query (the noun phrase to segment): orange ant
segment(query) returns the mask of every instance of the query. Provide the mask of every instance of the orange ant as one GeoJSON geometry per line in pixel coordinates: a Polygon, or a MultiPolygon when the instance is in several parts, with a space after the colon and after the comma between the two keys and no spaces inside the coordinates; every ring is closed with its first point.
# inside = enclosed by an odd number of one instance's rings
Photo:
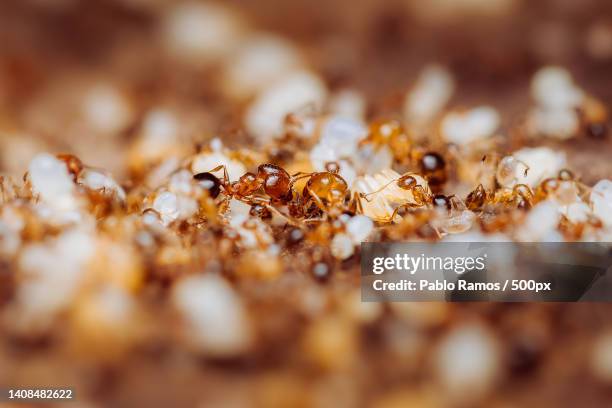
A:
{"type": "Polygon", "coordinates": [[[345,206],[346,199],[350,192],[347,182],[339,174],[340,166],[335,162],[329,162],[325,164],[326,170],[322,172],[302,173],[297,173],[292,176],[291,183],[291,187],[297,181],[308,177],[308,179],[302,193],[303,203],[303,208],[308,209],[313,204],[320,210],[329,215],[335,216],[349,208],[356,207],[358,211],[360,207],[355,195],[346,208],[345,206]]]}
{"type": "Polygon", "coordinates": [[[360,142],[360,145],[372,145],[376,150],[384,146],[389,146],[395,160],[400,163],[404,163],[410,160],[413,147],[412,138],[409,132],[396,120],[387,120],[386,119],[373,121],[370,125],[368,135],[365,139],[360,142]]]}
{"type": "MultiPolygon", "coordinates": [[[[379,175],[390,180],[376,190],[365,193],[359,191],[357,199],[363,199],[370,204],[373,196],[388,188],[391,184],[397,187],[389,191],[386,197],[382,197],[379,202],[374,204],[375,207],[382,207],[374,211],[376,213],[383,211],[384,213],[386,207],[390,211],[390,204],[402,201],[401,205],[397,206],[390,216],[379,217],[378,221],[383,223],[392,222],[400,211],[408,209],[408,210],[430,205],[434,197],[429,188],[419,183],[419,176],[413,173],[407,173],[400,175],[390,170],[386,170],[379,175]],[[411,197],[405,195],[402,191],[411,193],[411,197]]],[[[366,179],[363,184],[367,190],[368,181],[366,179]]]]}
{"type": "Polygon", "coordinates": [[[238,181],[230,182],[226,166],[221,165],[207,172],[198,173],[192,177],[207,191],[212,198],[216,198],[220,194],[222,189],[227,199],[236,199],[252,206],[262,206],[287,220],[290,223],[295,225],[296,222],[272,206],[274,202],[285,204],[291,201],[293,194],[291,183],[291,178],[287,172],[279,166],[271,164],[263,164],[258,167],[257,174],[248,172],[241,176],[238,181]],[[223,179],[220,179],[212,173],[223,170],[223,179]],[[261,189],[267,194],[269,198],[255,194],[261,189]]]}
{"type": "Polygon", "coordinates": [[[576,196],[583,200],[588,202],[588,196],[592,188],[582,183],[569,169],[561,169],[556,177],[544,179],[535,189],[535,197],[538,202],[554,196],[556,200],[567,205],[572,203],[576,200],[576,196]]]}
{"type": "Polygon", "coordinates": [[[362,194],[362,198],[368,200],[369,196],[373,195],[385,189],[394,182],[398,187],[403,190],[409,191],[412,193],[416,206],[424,205],[431,199],[431,193],[425,189],[422,185],[419,185],[414,173],[406,173],[392,180],[378,189],[372,192],[366,194],[362,194]]]}
{"type": "Polygon", "coordinates": [[[491,197],[489,199],[491,204],[501,204],[520,209],[528,209],[532,207],[534,202],[534,195],[530,187],[525,184],[516,184],[511,190],[505,189],[499,190],[491,197]]]}
{"type": "Polygon", "coordinates": [[[522,184],[516,184],[511,190],[507,189],[498,190],[494,193],[486,190],[481,183],[476,188],[467,195],[465,204],[468,209],[472,211],[482,211],[487,204],[501,204],[522,209],[527,209],[531,208],[534,202],[534,194],[529,186],[522,184]]]}

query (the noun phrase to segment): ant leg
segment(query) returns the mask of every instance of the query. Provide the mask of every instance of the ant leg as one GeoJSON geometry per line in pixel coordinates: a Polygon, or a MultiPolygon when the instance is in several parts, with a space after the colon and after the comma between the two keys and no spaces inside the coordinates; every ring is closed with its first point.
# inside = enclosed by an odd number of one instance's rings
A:
{"type": "Polygon", "coordinates": [[[287,223],[299,228],[302,228],[302,224],[296,220],[292,217],[283,213],[276,208],[270,204],[270,200],[268,198],[260,197],[252,197],[250,200],[246,199],[240,200],[248,204],[252,204],[256,203],[263,206],[286,221],[287,223]]]}
{"type": "Polygon", "coordinates": [[[395,179],[393,180],[392,180],[383,186],[379,188],[379,189],[366,194],[364,195],[366,196],[375,195],[373,194],[379,193],[388,187],[392,184],[397,182],[400,179],[395,179]]]}
{"type": "Polygon", "coordinates": [[[576,185],[578,192],[579,197],[585,202],[589,202],[589,196],[592,191],[592,187],[585,184],[578,180],[573,180],[576,185]]]}
{"type": "Polygon", "coordinates": [[[518,162],[522,164],[525,168],[524,173],[524,177],[527,177],[528,171],[530,170],[530,166],[522,160],[516,159],[518,162]]]}
{"type": "Polygon", "coordinates": [[[233,196],[234,194],[227,169],[228,168],[224,165],[220,165],[209,171],[209,173],[213,173],[223,169],[223,179],[221,182],[221,186],[223,187],[224,193],[227,196],[233,196]]]}
{"type": "Polygon", "coordinates": [[[4,176],[0,176],[0,188],[2,195],[2,203],[4,203],[7,201],[6,198],[4,180],[4,176]]]}
{"type": "Polygon", "coordinates": [[[461,199],[454,194],[452,194],[452,195],[448,197],[451,203],[451,208],[454,210],[465,210],[466,208],[465,204],[462,199],[461,199]]]}
{"type": "Polygon", "coordinates": [[[362,194],[363,193],[358,192],[354,192],[351,200],[349,203],[349,208],[357,214],[363,214],[363,207],[361,202],[362,194]]]}
{"type": "Polygon", "coordinates": [[[402,204],[394,209],[393,213],[387,218],[383,221],[381,222],[384,223],[393,223],[400,210],[404,208],[408,208],[408,205],[406,204],[402,204]]]}
{"type": "Polygon", "coordinates": [[[436,234],[438,239],[441,239],[443,236],[439,229],[436,226],[432,225],[431,226],[433,230],[434,230],[436,234]]]}
{"type": "Polygon", "coordinates": [[[220,165],[216,167],[208,171],[208,172],[212,173],[220,170],[223,168],[225,168],[225,165],[220,165]]]}
{"type": "Polygon", "coordinates": [[[355,194],[357,194],[360,199],[364,199],[364,200],[369,203],[373,200],[369,198],[368,199],[367,194],[360,192],[355,192],[355,194]]]}
{"type": "Polygon", "coordinates": [[[306,188],[311,198],[319,208],[320,209],[325,213],[327,212],[327,208],[326,207],[322,201],[317,195],[312,192],[311,188],[307,185],[306,184],[306,188]]]}
{"type": "Polygon", "coordinates": [[[388,222],[391,223],[393,223],[399,213],[399,211],[406,207],[405,205],[401,205],[397,207],[396,207],[390,217],[388,222]]]}
{"type": "Polygon", "coordinates": [[[309,219],[305,219],[303,222],[307,224],[309,223],[322,222],[327,220],[323,218],[311,218],[309,219]]]}
{"type": "Polygon", "coordinates": [[[398,181],[398,179],[394,179],[389,182],[381,187],[379,189],[369,193],[365,194],[364,193],[364,198],[368,199],[368,196],[370,196],[380,192],[387,188],[387,187],[393,183],[398,181]]]}
{"type": "Polygon", "coordinates": [[[229,180],[229,175],[227,169],[228,168],[224,165],[219,165],[213,169],[208,171],[209,173],[213,173],[223,169],[223,173],[224,183],[225,184],[229,183],[230,179],[229,180]]]}
{"type": "Polygon", "coordinates": [[[579,193],[579,197],[584,201],[589,202],[589,198],[592,191],[592,187],[589,186],[582,183],[580,183],[578,187],[579,193]]]}

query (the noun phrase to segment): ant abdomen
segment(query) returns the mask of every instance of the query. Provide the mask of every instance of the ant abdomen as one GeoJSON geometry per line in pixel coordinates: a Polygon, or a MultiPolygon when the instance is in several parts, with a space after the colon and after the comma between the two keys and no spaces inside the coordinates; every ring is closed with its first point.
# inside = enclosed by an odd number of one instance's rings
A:
{"type": "Polygon", "coordinates": [[[271,198],[283,201],[288,201],[291,197],[291,178],[288,172],[279,166],[271,164],[263,164],[258,167],[258,172],[257,177],[262,183],[265,193],[271,197],[271,198]]]}
{"type": "Polygon", "coordinates": [[[447,171],[447,167],[445,159],[439,154],[435,152],[427,152],[421,158],[419,164],[424,177],[428,182],[430,186],[442,186],[446,181],[448,176],[447,171]]]}
{"type": "Polygon", "coordinates": [[[312,198],[316,201],[320,201],[326,205],[335,205],[343,202],[348,191],[348,186],[345,180],[340,175],[329,172],[321,172],[319,173],[314,173],[308,181],[304,189],[303,194],[305,197],[312,198]]]}

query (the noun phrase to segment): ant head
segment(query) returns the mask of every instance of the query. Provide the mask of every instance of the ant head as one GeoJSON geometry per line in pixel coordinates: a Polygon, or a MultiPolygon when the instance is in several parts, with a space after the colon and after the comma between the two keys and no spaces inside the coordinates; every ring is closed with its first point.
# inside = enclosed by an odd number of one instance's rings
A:
{"type": "Polygon", "coordinates": [[[402,176],[397,180],[397,186],[402,189],[406,190],[410,190],[414,189],[417,185],[417,182],[416,178],[409,174],[406,174],[402,176]]]}

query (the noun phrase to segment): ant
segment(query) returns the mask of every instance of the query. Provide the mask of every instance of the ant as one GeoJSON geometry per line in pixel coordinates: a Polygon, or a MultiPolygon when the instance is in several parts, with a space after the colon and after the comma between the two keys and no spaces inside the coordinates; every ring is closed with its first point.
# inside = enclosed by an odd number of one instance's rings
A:
{"type": "MultiPolygon", "coordinates": [[[[337,162],[329,162],[325,165],[326,171],[320,172],[304,173],[300,172],[293,175],[291,179],[291,187],[297,181],[308,177],[308,179],[302,192],[303,208],[308,210],[313,205],[327,215],[335,216],[346,211],[345,207],[346,199],[350,192],[348,184],[339,173],[340,167],[337,162]]],[[[355,194],[352,199],[348,204],[348,208],[354,208],[358,212],[361,208],[355,194]]]]}
{"type": "Polygon", "coordinates": [[[409,161],[413,149],[412,136],[397,120],[391,120],[382,119],[371,122],[367,137],[360,142],[360,146],[367,145],[371,145],[377,150],[384,146],[388,146],[392,153],[395,160],[399,163],[405,163],[409,161]]]}
{"type": "Polygon", "coordinates": [[[502,204],[515,207],[521,209],[528,209],[532,207],[534,202],[534,194],[530,187],[525,184],[515,184],[512,189],[503,189],[499,190],[494,193],[487,191],[480,183],[466,198],[466,205],[469,210],[476,211],[483,210],[486,204],[502,204]]]}
{"type": "Polygon", "coordinates": [[[591,188],[581,182],[579,178],[574,175],[569,169],[561,169],[556,178],[548,178],[544,180],[536,187],[535,194],[537,201],[541,201],[551,197],[555,197],[555,200],[565,205],[569,205],[576,201],[577,198],[588,202],[588,196],[591,190],[591,188]]]}
{"type": "Polygon", "coordinates": [[[221,165],[209,171],[196,174],[193,177],[209,194],[213,199],[219,196],[222,190],[227,199],[236,199],[252,206],[262,206],[286,219],[290,224],[296,224],[296,222],[275,208],[271,203],[277,203],[286,204],[292,200],[293,194],[291,179],[290,175],[282,168],[273,164],[263,164],[258,167],[257,174],[248,172],[241,176],[238,181],[230,182],[226,166],[221,165]],[[268,198],[256,194],[261,188],[270,197],[268,198]],[[223,178],[221,179],[212,174],[223,169],[223,178]]]}
{"type": "Polygon", "coordinates": [[[337,163],[331,162],[326,165],[326,172],[302,173],[297,173],[291,176],[282,167],[272,164],[263,164],[258,167],[257,174],[247,172],[235,182],[230,182],[225,166],[221,165],[207,172],[197,174],[193,177],[215,198],[223,191],[227,197],[239,200],[252,206],[256,205],[263,206],[281,216],[294,225],[298,223],[273,207],[273,203],[292,206],[295,214],[306,217],[306,210],[312,204],[325,213],[334,215],[337,209],[344,211],[343,205],[349,191],[348,184],[339,174],[339,167],[337,163]],[[304,188],[301,199],[297,197],[293,188],[295,182],[305,178],[309,178],[304,188]],[[223,169],[224,175],[221,180],[212,173],[223,169]],[[261,188],[269,198],[255,195],[261,188]]]}
{"type": "MultiPolygon", "coordinates": [[[[401,175],[391,170],[385,170],[375,177],[375,180],[381,178],[390,180],[381,186],[376,190],[365,193],[359,191],[357,198],[362,199],[369,203],[372,201],[371,197],[378,194],[387,189],[392,185],[396,187],[389,190],[370,207],[373,211],[371,215],[378,219],[379,222],[386,223],[392,222],[400,211],[427,206],[432,203],[434,196],[426,183],[421,177],[414,173],[406,173],[401,175]],[[390,216],[391,209],[391,205],[398,202],[402,203],[395,208],[390,216]]],[[[363,183],[366,190],[369,183],[367,179],[363,183]]]]}

